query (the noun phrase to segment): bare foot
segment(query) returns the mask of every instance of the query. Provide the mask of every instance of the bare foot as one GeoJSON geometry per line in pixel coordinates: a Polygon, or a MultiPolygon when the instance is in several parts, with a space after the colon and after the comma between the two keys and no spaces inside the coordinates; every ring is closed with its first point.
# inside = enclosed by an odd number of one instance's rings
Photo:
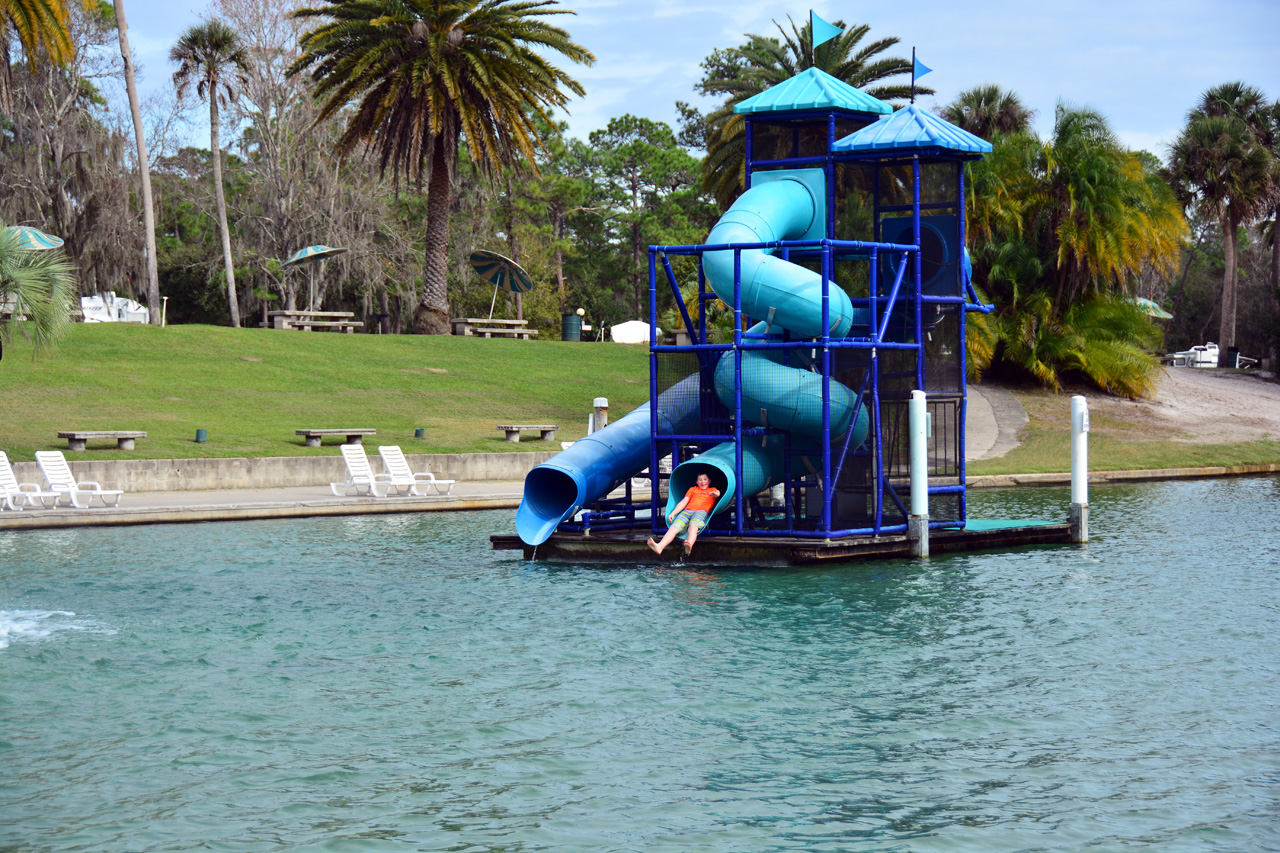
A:
{"type": "Polygon", "coordinates": [[[661,550],[655,542],[651,536],[647,541],[647,546],[657,554],[661,554],[661,550]]]}
{"type": "Polygon", "coordinates": [[[683,546],[683,555],[688,558],[691,555],[693,544],[686,541],[683,546]]]}

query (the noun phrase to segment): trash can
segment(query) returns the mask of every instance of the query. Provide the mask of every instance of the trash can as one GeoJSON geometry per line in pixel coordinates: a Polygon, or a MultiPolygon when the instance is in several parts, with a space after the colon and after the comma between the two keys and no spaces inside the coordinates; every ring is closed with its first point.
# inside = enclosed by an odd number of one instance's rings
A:
{"type": "Polygon", "coordinates": [[[562,324],[561,341],[581,342],[581,335],[582,317],[575,313],[564,313],[562,316],[562,324]]]}
{"type": "Polygon", "coordinates": [[[1227,347],[1225,351],[1225,357],[1219,366],[1234,369],[1238,367],[1239,355],[1239,349],[1236,347],[1227,347]]]}

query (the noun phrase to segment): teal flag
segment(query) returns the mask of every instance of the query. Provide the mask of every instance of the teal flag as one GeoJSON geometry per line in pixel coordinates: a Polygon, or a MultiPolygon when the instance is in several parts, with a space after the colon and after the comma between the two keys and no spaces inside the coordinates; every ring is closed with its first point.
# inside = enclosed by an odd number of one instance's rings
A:
{"type": "Polygon", "coordinates": [[[934,70],[926,66],[921,62],[913,57],[913,77],[917,79],[926,74],[934,70]]]}
{"type": "Polygon", "coordinates": [[[815,50],[820,45],[841,34],[843,30],[819,17],[811,9],[811,24],[812,46],[815,50]]]}

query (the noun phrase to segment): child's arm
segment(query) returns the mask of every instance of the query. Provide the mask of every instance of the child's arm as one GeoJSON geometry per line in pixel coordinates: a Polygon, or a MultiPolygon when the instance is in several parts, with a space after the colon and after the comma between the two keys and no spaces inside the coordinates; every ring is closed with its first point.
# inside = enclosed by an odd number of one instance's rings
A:
{"type": "Polygon", "coordinates": [[[672,519],[684,509],[689,500],[687,494],[673,509],[668,515],[667,518],[668,523],[670,523],[672,519]]]}

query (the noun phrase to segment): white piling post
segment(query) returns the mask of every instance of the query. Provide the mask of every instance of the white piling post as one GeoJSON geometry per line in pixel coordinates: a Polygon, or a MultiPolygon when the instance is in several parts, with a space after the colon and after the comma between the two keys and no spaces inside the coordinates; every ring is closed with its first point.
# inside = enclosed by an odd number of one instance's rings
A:
{"type": "Polygon", "coordinates": [[[1071,485],[1070,522],[1072,541],[1079,543],[1088,542],[1088,444],[1089,418],[1087,401],[1085,397],[1077,395],[1072,397],[1071,404],[1071,485]]]}
{"type": "Polygon", "coordinates": [[[928,478],[928,418],[925,392],[914,390],[909,405],[910,489],[910,515],[908,523],[911,557],[929,557],[928,478]]]}
{"type": "Polygon", "coordinates": [[[593,412],[589,418],[588,431],[588,436],[595,431],[608,425],[608,400],[604,397],[598,397],[593,399],[593,412]]]}

